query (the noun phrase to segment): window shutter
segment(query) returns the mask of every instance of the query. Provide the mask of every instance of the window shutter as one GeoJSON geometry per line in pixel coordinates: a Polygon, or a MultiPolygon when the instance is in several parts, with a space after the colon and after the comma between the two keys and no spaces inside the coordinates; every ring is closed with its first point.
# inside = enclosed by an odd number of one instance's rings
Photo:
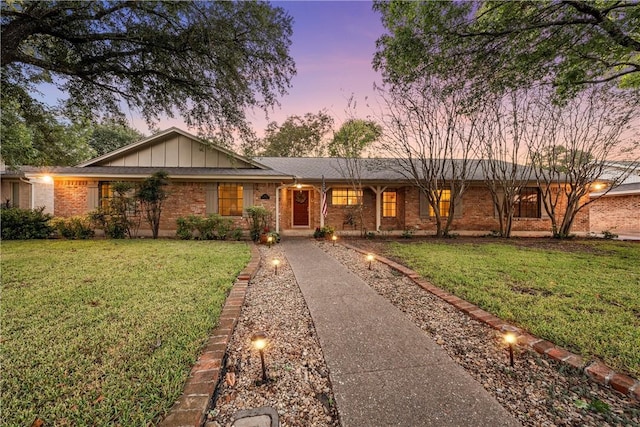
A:
{"type": "Polygon", "coordinates": [[[247,183],[243,184],[243,215],[246,215],[246,209],[254,205],[253,187],[253,183],[247,183]]]}
{"type": "Polygon", "coordinates": [[[218,213],[218,187],[217,183],[207,183],[205,189],[205,195],[206,213],[207,215],[211,214],[218,213]]]}
{"type": "Polygon", "coordinates": [[[89,181],[87,187],[87,206],[88,210],[93,210],[99,208],[99,199],[98,182],[93,182],[89,181]]]}
{"type": "Polygon", "coordinates": [[[429,216],[429,203],[425,195],[422,190],[418,189],[417,190],[419,193],[419,216],[422,218],[428,218],[429,216]]]}

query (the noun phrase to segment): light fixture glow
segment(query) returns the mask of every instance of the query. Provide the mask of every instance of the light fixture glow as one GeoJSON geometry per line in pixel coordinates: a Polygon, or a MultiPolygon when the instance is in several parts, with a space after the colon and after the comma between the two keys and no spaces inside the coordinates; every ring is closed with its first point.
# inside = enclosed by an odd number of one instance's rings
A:
{"type": "Polygon", "coordinates": [[[53,183],[53,178],[49,175],[43,175],[41,178],[42,182],[46,184],[50,184],[53,183]]]}
{"type": "Polygon", "coordinates": [[[368,269],[371,270],[372,266],[372,262],[375,258],[373,254],[368,254],[367,257],[367,261],[369,262],[368,269]]]}
{"type": "Polygon", "coordinates": [[[508,332],[504,335],[504,339],[507,344],[508,344],[509,354],[510,366],[514,368],[514,358],[513,347],[516,342],[517,342],[517,338],[515,334],[512,332],[508,332]]]}
{"type": "Polygon", "coordinates": [[[263,351],[267,344],[267,338],[266,333],[260,331],[253,334],[251,338],[252,345],[259,351],[261,361],[262,375],[262,382],[263,384],[268,382],[264,357],[264,351],[263,351]]]}
{"type": "Polygon", "coordinates": [[[303,188],[302,187],[302,185],[298,183],[297,185],[296,183],[296,188],[299,189],[303,188]]]}
{"type": "Polygon", "coordinates": [[[333,235],[332,238],[333,245],[334,247],[337,240],[337,236],[335,235],[333,235]]]}
{"type": "Polygon", "coordinates": [[[279,274],[278,273],[278,266],[280,263],[279,259],[274,259],[272,262],[272,263],[274,266],[275,275],[279,274]]]}

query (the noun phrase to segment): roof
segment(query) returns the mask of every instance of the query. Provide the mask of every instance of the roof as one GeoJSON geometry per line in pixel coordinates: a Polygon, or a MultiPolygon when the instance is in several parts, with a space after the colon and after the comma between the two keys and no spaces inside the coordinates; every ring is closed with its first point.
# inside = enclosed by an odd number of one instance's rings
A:
{"type": "Polygon", "coordinates": [[[640,194],[640,182],[632,182],[634,183],[624,184],[620,185],[612,189],[606,193],[602,192],[598,192],[590,193],[590,198],[603,197],[607,197],[622,196],[640,194]]]}
{"type": "MultiPolygon", "coordinates": [[[[344,180],[348,178],[347,160],[343,158],[304,158],[282,157],[257,157],[256,160],[262,164],[292,176],[303,179],[320,181],[324,176],[324,180],[344,180]]],[[[359,164],[361,181],[409,181],[408,175],[405,171],[408,163],[408,159],[392,158],[368,158],[364,159],[355,159],[359,164]]],[[[469,160],[468,168],[472,173],[466,178],[472,181],[483,181],[485,177],[482,167],[483,160],[469,160]]],[[[518,166],[522,177],[526,177],[527,167],[518,166]]],[[[445,179],[453,179],[453,175],[449,169],[449,173],[445,174],[445,179]]],[[[461,166],[462,160],[452,160],[461,166]]]]}

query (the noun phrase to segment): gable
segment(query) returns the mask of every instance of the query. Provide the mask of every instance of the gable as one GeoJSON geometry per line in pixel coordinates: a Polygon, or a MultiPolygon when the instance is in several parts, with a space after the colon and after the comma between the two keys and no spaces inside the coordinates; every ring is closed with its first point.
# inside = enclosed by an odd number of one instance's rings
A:
{"type": "Polygon", "coordinates": [[[192,168],[196,167],[217,168],[257,168],[262,166],[222,148],[205,144],[196,137],[180,130],[173,128],[124,147],[80,165],[80,167],[93,166],[118,167],[157,167],[161,168],[176,167],[192,168]]]}

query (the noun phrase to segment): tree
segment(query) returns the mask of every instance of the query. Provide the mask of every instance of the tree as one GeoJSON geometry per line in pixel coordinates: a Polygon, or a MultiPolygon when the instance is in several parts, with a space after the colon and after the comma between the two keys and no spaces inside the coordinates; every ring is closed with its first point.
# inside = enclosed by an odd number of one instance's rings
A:
{"type": "Polygon", "coordinates": [[[97,155],[100,156],[117,149],[130,144],[143,138],[145,136],[137,130],[124,123],[119,123],[115,121],[106,121],[102,123],[93,125],[91,133],[87,143],[95,150],[97,155]]]}
{"type": "Polygon", "coordinates": [[[158,234],[163,203],[168,198],[169,194],[165,188],[169,184],[167,172],[159,171],[143,181],[137,190],[136,197],[140,202],[145,212],[147,220],[152,230],[153,239],[157,239],[158,234]]]}
{"type": "MultiPolygon", "coordinates": [[[[362,182],[363,163],[361,160],[362,153],[382,136],[382,127],[374,121],[360,119],[350,118],[342,124],[340,128],[334,135],[333,140],[329,143],[328,148],[329,155],[333,157],[339,157],[338,167],[342,176],[349,180],[350,184],[355,194],[363,189],[362,182]]],[[[364,204],[363,201],[355,207],[360,218],[361,231],[364,235],[364,204]]]]}
{"type": "Polygon", "coordinates": [[[520,166],[529,164],[529,155],[526,137],[527,133],[527,122],[533,104],[528,90],[519,90],[510,92],[486,104],[483,110],[486,117],[478,128],[477,147],[477,155],[482,159],[481,166],[485,178],[485,182],[490,192],[499,225],[499,236],[507,238],[511,236],[513,220],[515,213],[515,203],[520,196],[521,189],[527,185],[532,178],[532,171],[530,166],[520,166]]]}
{"type": "Polygon", "coordinates": [[[70,118],[107,116],[123,118],[122,106],[139,111],[148,124],[155,125],[164,114],[172,118],[177,111],[189,127],[197,127],[202,133],[224,142],[230,141],[236,132],[241,136],[251,136],[252,132],[246,120],[245,109],[258,107],[266,111],[277,103],[277,97],[285,94],[296,68],[289,53],[292,20],[282,8],[274,7],[265,2],[133,1],[106,0],[98,2],[37,1],[21,2],[6,1],[1,4],[2,41],[1,45],[2,93],[31,92],[42,82],[51,82],[69,96],[65,103],[65,110],[70,118]]]}
{"type": "Polygon", "coordinates": [[[609,188],[602,195],[619,185],[632,171],[630,161],[628,169],[619,170],[617,174],[604,176],[608,162],[619,160],[638,160],[640,140],[640,100],[631,94],[604,85],[600,87],[591,87],[565,103],[551,103],[552,94],[543,92],[534,98],[537,102],[527,122],[527,142],[534,174],[542,191],[542,199],[545,209],[552,221],[552,232],[555,237],[562,238],[569,237],[578,212],[598,198],[589,198],[593,183],[601,179],[609,184],[609,188]]]}
{"type": "Polygon", "coordinates": [[[464,66],[466,79],[474,82],[477,89],[499,91],[506,87],[523,87],[540,80],[552,80],[561,96],[568,91],[571,96],[584,85],[615,81],[622,87],[639,88],[640,84],[640,11],[639,3],[613,0],[583,1],[563,0],[506,2],[508,1],[487,1],[468,2],[434,2],[376,1],[373,8],[381,13],[383,22],[389,33],[378,39],[374,67],[382,71],[388,82],[410,81],[424,74],[445,76],[452,70],[464,66]]]}
{"type": "Polygon", "coordinates": [[[309,156],[322,157],[326,151],[326,142],[324,138],[331,130],[333,126],[333,118],[324,111],[320,111],[316,114],[308,113],[301,117],[296,115],[288,117],[281,126],[275,122],[271,122],[266,129],[265,136],[256,147],[245,146],[244,150],[245,154],[278,157],[298,157],[309,156]]]}
{"type": "Polygon", "coordinates": [[[420,189],[430,207],[430,213],[436,224],[436,236],[441,237],[449,234],[451,225],[463,195],[467,189],[469,177],[473,176],[478,166],[478,162],[471,159],[479,122],[482,118],[477,109],[473,109],[465,102],[468,96],[465,84],[451,75],[452,80],[458,80],[456,90],[449,90],[454,84],[450,81],[426,77],[409,85],[397,86],[381,93],[386,111],[381,121],[384,125],[385,132],[380,149],[398,158],[396,171],[404,176],[420,189]]]}
{"type": "Polygon", "coordinates": [[[89,132],[86,126],[78,123],[69,123],[41,104],[28,98],[15,98],[3,95],[1,101],[2,109],[0,129],[0,137],[2,141],[0,152],[3,161],[11,168],[21,165],[44,166],[69,166],[77,164],[90,158],[96,154],[88,144],[89,132]]]}

